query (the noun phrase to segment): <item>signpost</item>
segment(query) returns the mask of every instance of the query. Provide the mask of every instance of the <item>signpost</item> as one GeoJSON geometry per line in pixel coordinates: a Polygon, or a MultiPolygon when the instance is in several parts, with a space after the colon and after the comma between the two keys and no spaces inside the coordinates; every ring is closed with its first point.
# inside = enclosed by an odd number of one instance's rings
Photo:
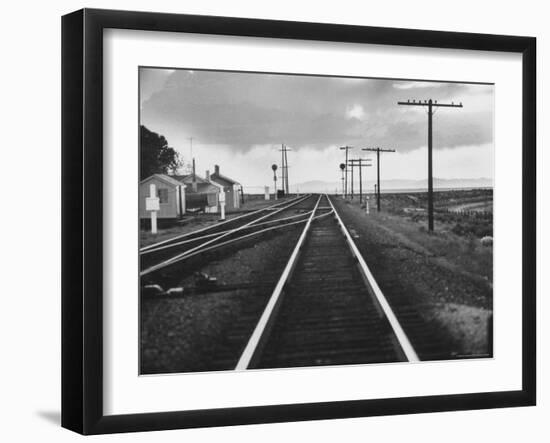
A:
{"type": "Polygon", "coordinates": [[[342,179],[341,177],[342,183],[342,195],[345,199],[345,191],[346,193],[345,186],[345,173],[346,165],[343,163],[342,162],[339,166],[341,170],[342,174],[342,179]]]}
{"type": "Polygon", "coordinates": [[[273,172],[274,188],[274,199],[276,200],[278,199],[277,192],[277,175],[276,177],[277,165],[275,164],[273,164],[271,168],[272,168],[273,172]]]}
{"type": "Polygon", "coordinates": [[[155,235],[157,232],[157,213],[160,209],[160,199],[156,195],[156,184],[150,184],[150,196],[146,198],[146,210],[151,212],[151,232],[155,235]]]}

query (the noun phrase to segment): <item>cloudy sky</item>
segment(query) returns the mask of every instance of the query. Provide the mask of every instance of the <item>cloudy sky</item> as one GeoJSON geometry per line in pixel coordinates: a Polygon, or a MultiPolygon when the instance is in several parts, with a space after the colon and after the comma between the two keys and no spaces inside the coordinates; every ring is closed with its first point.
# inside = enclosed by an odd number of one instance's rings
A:
{"type": "MultiPolygon", "coordinates": [[[[494,87],[490,85],[328,77],[140,68],[141,123],[151,130],[165,136],[171,146],[178,150],[187,163],[191,158],[191,138],[199,175],[219,164],[223,173],[238,180],[246,187],[270,185],[272,179],[271,164],[280,162],[279,148],[283,142],[293,150],[288,154],[290,168],[289,175],[291,184],[312,180],[337,181],[340,176],[338,166],[343,160],[343,152],[337,148],[347,144],[356,148],[349,153],[352,158],[365,158],[373,156],[359,149],[363,147],[396,148],[397,154],[385,154],[382,164],[382,179],[425,179],[427,175],[427,113],[424,107],[398,106],[397,101],[411,99],[422,100],[431,98],[440,102],[463,102],[464,109],[439,108],[434,115],[434,177],[451,179],[493,178],[493,113],[494,87]]],[[[373,179],[374,167],[367,172],[373,179]]]]}

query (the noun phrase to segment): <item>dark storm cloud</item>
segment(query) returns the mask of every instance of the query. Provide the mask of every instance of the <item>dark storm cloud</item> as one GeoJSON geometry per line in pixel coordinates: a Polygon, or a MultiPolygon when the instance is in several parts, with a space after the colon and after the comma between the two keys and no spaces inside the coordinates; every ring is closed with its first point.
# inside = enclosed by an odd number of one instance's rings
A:
{"type": "MultiPolygon", "coordinates": [[[[492,141],[492,113],[487,111],[481,112],[473,112],[461,116],[460,111],[454,110],[440,109],[433,117],[433,140],[435,148],[453,148],[461,146],[486,144],[492,141]]],[[[424,111],[422,114],[417,114],[414,119],[407,120],[391,119],[389,123],[382,124],[383,131],[378,131],[376,126],[366,129],[364,139],[369,141],[371,145],[395,147],[404,152],[427,145],[427,128],[428,120],[427,115],[424,111]]]]}
{"type": "Polygon", "coordinates": [[[321,149],[334,144],[397,146],[403,152],[426,145],[427,117],[424,109],[397,106],[397,100],[433,98],[440,100],[464,101],[465,108],[460,110],[441,110],[434,116],[434,139],[437,147],[451,147],[486,143],[492,140],[492,119],[491,96],[480,103],[480,91],[491,87],[477,88],[462,84],[403,82],[390,80],[348,79],[321,77],[191,71],[180,70],[167,75],[163,87],[153,91],[146,91],[151,81],[141,84],[144,99],[142,109],[142,123],[158,132],[177,132],[197,138],[206,144],[230,145],[234,149],[245,151],[256,145],[287,143],[297,149],[303,146],[321,149]],[[477,105],[468,109],[468,98],[476,96],[477,105]]]}

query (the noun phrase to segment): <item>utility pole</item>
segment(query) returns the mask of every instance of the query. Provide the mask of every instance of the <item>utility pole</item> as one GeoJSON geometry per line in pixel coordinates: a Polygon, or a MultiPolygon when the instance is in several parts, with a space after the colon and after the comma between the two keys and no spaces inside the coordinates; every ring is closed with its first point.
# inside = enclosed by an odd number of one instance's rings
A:
{"type": "Polygon", "coordinates": [[[281,180],[283,193],[286,195],[285,182],[285,158],[283,149],[282,149],[284,145],[282,143],[281,148],[281,180]]]}
{"type": "MultiPolygon", "coordinates": [[[[351,164],[351,200],[353,200],[354,196],[354,171],[353,164],[351,164]]],[[[349,166],[349,161],[348,164],[349,166]]]]}
{"type": "Polygon", "coordinates": [[[284,151],[285,160],[285,164],[286,168],[285,173],[285,184],[287,192],[288,193],[290,193],[290,191],[288,179],[288,162],[286,145],[284,151]]]}
{"type": "MultiPolygon", "coordinates": [[[[368,167],[373,166],[369,163],[371,159],[350,159],[349,163],[352,169],[352,178],[353,176],[353,170],[355,167],[359,167],[359,173],[360,203],[362,203],[362,171],[363,167],[368,167]]],[[[353,178],[352,180],[352,190],[353,190],[353,178]]],[[[352,191],[352,195],[353,195],[353,191],[352,191]]]]}
{"type": "Polygon", "coordinates": [[[362,150],[367,151],[371,151],[376,152],[377,156],[377,191],[376,195],[377,201],[377,211],[380,212],[380,152],[395,152],[395,150],[393,149],[382,149],[379,147],[375,148],[362,148],[362,150]]]}
{"type": "Polygon", "coordinates": [[[341,179],[342,181],[342,196],[346,197],[345,196],[344,177],[344,170],[346,169],[346,165],[343,163],[342,162],[339,166],[341,170],[342,175],[341,179]]]}
{"type": "Polygon", "coordinates": [[[418,101],[412,100],[414,101],[407,100],[407,102],[398,102],[398,105],[415,106],[428,106],[428,225],[429,231],[434,231],[434,219],[433,196],[433,186],[432,155],[433,146],[432,145],[432,126],[433,108],[439,107],[458,108],[463,108],[462,102],[455,104],[454,102],[448,103],[437,103],[437,100],[428,99],[430,100],[418,101]]]}
{"type": "Polygon", "coordinates": [[[341,150],[345,150],[345,163],[346,167],[345,172],[345,184],[344,197],[347,198],[348,192],[348,167],[347,169],[348,162],[348,153],[349,149],[353,149],[353,147],[347,146],[346,146],[338,148],[341,150]]]}
{"type": "Polygon", "coordinates": [[[287,152],[292,150],[283,143],[281,146],[281,160],[282,164],[281,169],[281,174],[282,184],[285,195],[289,193],[288,169],[288,163],[287,152]]]}
{"type": "MultiPolygon", "coordinates": [[[[188,137],[188,139],[190,142],[190,155],[189,157],[192,161],[193,157],[193,137],[188,137]]],[[[187,170],[191,169],[191,164],[188,160],[187,165],[187,170]]]]}

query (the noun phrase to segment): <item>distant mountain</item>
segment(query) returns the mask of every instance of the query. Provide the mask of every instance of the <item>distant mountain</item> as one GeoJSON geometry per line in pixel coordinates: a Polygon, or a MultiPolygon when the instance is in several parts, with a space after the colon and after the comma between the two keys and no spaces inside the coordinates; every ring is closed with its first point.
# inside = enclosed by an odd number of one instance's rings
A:
{"type": "MultiPolygon", "coordinates": [[[[450,179],[434,178],[434,189],[443,189],[482,188],[493,186],[493,180],[489,178],[463,179],[450,179]]],[[[309,193],[330,193],[341,192],[342,188],[341,181],[335,182],[316,180],[293,184],[290,187],[292,192],[309,193]]],[[[420,190],[427,189],[427,180],[409,180],[395,179],[393,180],[381,180],[381,186],[382,192],[402,190],[420,190]]],[[[375,181],[369,180],[363,182],[363,192],[373,192],[375,181]]],[[[359,185],[357,181],[353,184],[355,192],[359,192],[359,185]]]]}

